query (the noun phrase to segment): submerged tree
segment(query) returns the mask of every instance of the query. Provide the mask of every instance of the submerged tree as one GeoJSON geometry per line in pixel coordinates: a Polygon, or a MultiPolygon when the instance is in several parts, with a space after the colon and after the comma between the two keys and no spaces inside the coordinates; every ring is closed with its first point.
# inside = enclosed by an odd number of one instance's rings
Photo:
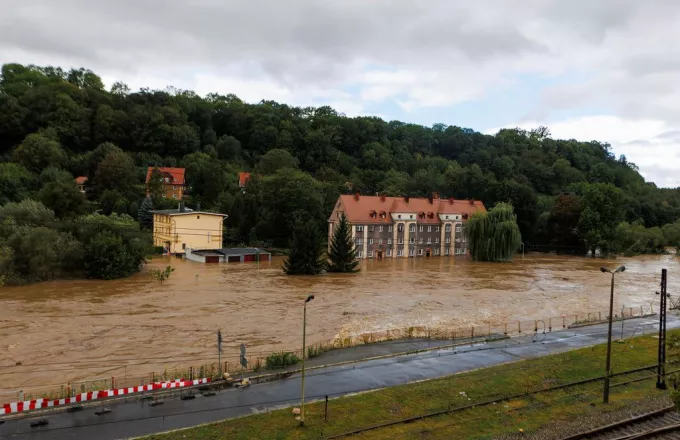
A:
{"type": "Polygon", "coordinates": [[[351,235],[351,228],[344,215],[342,215],[336,229],[333,234],[329,255],[330,264],[329,265],[329,272],[356,272],[358,264],[354,242],[351,235]]]}
{"type": "Polygon", "coordinates": [[[465,229],[473,259],[480,261],[510,261],[513,254],[518,248],[521,243],[521,236],[513,206],[507,203],[498,203],[494,208],[487,212],[479,212],[473,215],[468,222],[465,229]]]}
{"type": "Polygon", "coordinates": [[[320,233],[314,220],[303,221],[298,220],[294,223],[289,254],[283,265],[283,270],[289,275],[314,275],[320,273],[325,269],[326,263],[323,258],[322,242],[320,233]]]}

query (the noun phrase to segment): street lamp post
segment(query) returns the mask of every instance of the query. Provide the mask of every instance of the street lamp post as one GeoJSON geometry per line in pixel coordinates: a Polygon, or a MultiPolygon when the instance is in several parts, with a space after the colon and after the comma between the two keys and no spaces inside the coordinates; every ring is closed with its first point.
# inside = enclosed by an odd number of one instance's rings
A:
{"type": "Polygon", "coordinates": [[[609,390],[611,371],[611,348],[612,334],[613,312],[614,288],[615,274],[621,272],[625,271],[625,266],[621,266],[613,272],[605,267],[600,268],[601,272],[611,274],[611,280],[610,303],[609,312],[608,335],[607,345],[606,368],[604,383],[603,399],[603,403],[609,403],[609,390]]]}
{"type": "Polygon", "coordinates": [[[310,294],[306,299],[303,306],[303,328],[302,351],[302,357],[301,380],[301,401],[300,422],[300,426],[304,426],[304,418],[305,414],[304,403],[304,396],[305,374],[305,362],[306,340],[306,311],[307,303],[314,299],[314,295],[310,294]]]}

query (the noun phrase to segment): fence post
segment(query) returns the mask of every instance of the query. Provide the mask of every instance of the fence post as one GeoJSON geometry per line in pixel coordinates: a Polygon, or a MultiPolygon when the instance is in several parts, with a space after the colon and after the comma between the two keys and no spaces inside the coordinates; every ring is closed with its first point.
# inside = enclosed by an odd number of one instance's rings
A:
{"type": "Polygon", "coordinates": [[[521,334],[521,323],[518,319],[517,323],[518,325],[518,334],[521,334]]]}
{"type": "Polygon", "coordinates": [[[116,389],[115,382],[115,377],[112,376],[111,379],[111,389],[116,389]]]}
{"type": "Polygon", "coordinates": [[[598,312],[598,320],[602,321],[600,320],[602,320],[601,317],[601,312],[598,312]]]}
{"type": "Polygon", "coordinates": [[[566,328],[566,319],[565,315],[562,315],[563,327],[564,328],[566,328]]]}
{"type": "Polygon", "coordinates": [[[552,326],[552,322],[551,324],[552,318],[549,318],[549,332],[551,332],[552,326]]]}
{"type": "Polygon", "coordinates": [[[507,336],[508,333],[507,328],[507,321],[504,326],[504,336],[507,336]]]}
{"type": "Polygon", "coordinates": [[[471,339],[475,338],[474,337],[474,326],[471,326],[471,339]]]}

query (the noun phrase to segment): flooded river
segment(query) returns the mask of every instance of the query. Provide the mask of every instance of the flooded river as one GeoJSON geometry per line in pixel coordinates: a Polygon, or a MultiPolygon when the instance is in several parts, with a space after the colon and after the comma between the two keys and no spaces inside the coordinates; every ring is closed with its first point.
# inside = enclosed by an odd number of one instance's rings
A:
{"type": "Polygon", "coordinates": [[[167,258],[156,258],[143,272],[127,279],[112,281],[60,281],[20,287],[0,287],[0,404],[19,389],[29,390],[88,378],[143,374],[182,365],[213,361],[215,354],[215,333],[218,328],[223,332],[225,355],[237,356],[239,343],[246,343],[250,353],[299,348],[303,299],[312,292],[316,298],[308,307],[308,339],[311,343],[335,337],[416,325],[437,326],[459,326],[519,319],[535,319],[607,309],[610,277],[599,272],[601,264],[613,268],[625,263],[627,272],[617,275],[616,307],[656,304],[661,268],[669,268],[669,293],[678,292],[680,262],[666,255],[607,260],[532,254],[508,264],[476,263],[464,258],[405,259],[362,262],[361,272],[352,276],[336,274],[313,277],[289,277],[282,274],[280,258],[266,263],[208,265],[167,258]],[[176,270],[165,284],[151,280],[146,269],[172,264],[176,270]]]}

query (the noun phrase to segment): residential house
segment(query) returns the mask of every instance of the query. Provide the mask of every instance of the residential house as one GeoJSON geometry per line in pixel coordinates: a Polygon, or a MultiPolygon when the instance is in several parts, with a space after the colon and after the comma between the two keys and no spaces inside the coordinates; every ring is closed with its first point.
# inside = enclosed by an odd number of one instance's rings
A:
{"type": "MultiPolygon", "coordinates": [[[[180,200],[184,197],[185,181],[185,168],[159,167],[158,168],[161,174],[161,180],[163,187],[163,197],[180,200]]],[[[153,171],[155,167],[148,167],[146,179],[147,191],[147,196],[149,196],[149,184],[153,171]]]]}
{"type": "Polygon", "coordinates": [[[184,254],[186,249],[201,250],[221,249],[223,238],[223,222],[227,215],[218,213],[190,210],[184,207],[184,203],[180,202],[177,209],[161,210],[153,210],[153,240],[155,246],[163,247],[166,253],[173,254],[184,254]]]}
{"type": "Polygon", "coordinates": [[[249,172],[239,172],[238,181],[239,186],[244,192],[248,181],[250,179],[251,173],[249,172]]]}
{"type": "Polygon", "coordinates": [[[329,219],[329,237],[331,237],[340,217],[344,214],[351,226],[352,236],[356,245],[358,258],[384,258],[462,255],[467,253],[467,242],[464,232],[465,222],[474,212],[486,210],[481,201],[470,200],[442,199],[436,194],[429,198],[390,197],[384,196],[366,196],[356,195],[341,195],[338,199],[329,219]]]}
{"type": "Polygon", "coordinates": [[[78,187],[78,188],[80,192],[84,194],[86,192],[85,188],[86,182],[87,184],[88,178],[85,176],[80,176],[75,179],[76,186],[78,187]]]}

